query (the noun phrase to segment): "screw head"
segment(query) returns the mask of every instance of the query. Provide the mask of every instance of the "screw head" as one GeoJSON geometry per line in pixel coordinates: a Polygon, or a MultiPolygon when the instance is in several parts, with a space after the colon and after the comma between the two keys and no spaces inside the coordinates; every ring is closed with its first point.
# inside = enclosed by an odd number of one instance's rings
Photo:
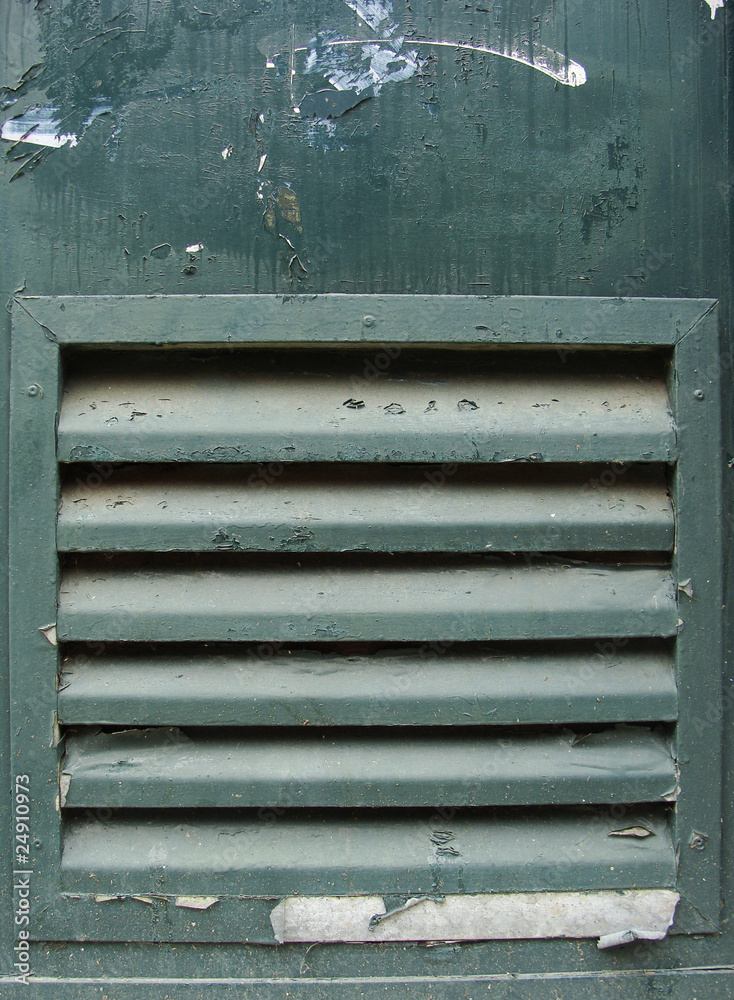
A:
{"type": "Polygon", "coordinates": [[[705,398],[705,394],[703,390],[701,389],[696,389],[694,392],[694,397],[698,400],[702,400],[705,398]]]}
{"type": "Polygon", "coordinates": [[[689,847],[698,851],[702,851],[706,849],[708,838],[706,834],[694,830],[689,840],[689,847]]]}
{"type": "Polygon", "coordinates": [[[365,327],[373,327],[376,321],[374,316],[368,314],[364,316],[362,322],[365,327]]]}

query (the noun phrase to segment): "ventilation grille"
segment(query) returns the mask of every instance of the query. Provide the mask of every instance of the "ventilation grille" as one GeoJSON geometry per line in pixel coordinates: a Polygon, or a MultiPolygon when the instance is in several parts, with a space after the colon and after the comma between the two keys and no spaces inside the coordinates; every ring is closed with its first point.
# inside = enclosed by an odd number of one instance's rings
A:
{"type": "Polygon", "coordinates": [[[669,887],[675,885],[675,859],[667,818],[677,779],[670,743],[678,713],[673,658],[678,616],[670,562],[675,526],[667,473],[676,456],[676,435],[665,386],[666,357],[654,352],[418,348],[398,350],[368,377],[362,349],[77,351],[67,353],[57,442],[62,488],[57,534],[61,565],[58,629],[62,658],[58,705],[66,752],[62,761],[63,873],[66,889],[118,893],[151,891],[151,867],[160,891],[239,894],[449,892],[669,887]]]}

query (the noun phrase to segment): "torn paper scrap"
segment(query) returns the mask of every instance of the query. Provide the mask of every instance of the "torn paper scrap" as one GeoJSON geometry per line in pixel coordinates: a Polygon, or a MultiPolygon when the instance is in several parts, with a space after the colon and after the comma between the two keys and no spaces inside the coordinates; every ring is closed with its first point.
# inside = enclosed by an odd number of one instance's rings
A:
{"type": "Polygon", "coordinates": [[[271,912],[271,924],[277,941],[309,943],[388,941],[493,940],[559,938],[602,938],[620,933],[620,928],[634,928],[657,939],[664,938],[672,922],[679,897],[673,890],[647,890],[449,895],[442,900],[430,899],[394,912],[389,920],[375,920],[387,912],[383,896],[327,897],[290,897],[281,901],[271,912]]]}

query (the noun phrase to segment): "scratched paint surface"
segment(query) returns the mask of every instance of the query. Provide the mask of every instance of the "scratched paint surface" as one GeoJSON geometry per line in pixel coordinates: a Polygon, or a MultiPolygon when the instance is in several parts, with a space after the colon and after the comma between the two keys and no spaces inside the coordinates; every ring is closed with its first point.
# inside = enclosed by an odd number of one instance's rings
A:
{"type": "MultiPolygon", "coordinates": [[[[399,0],[367,3],[362,0],[198,0],[148,0],[30,4],[1,0],[0,122],[6,123],[2,142],[0,275],[5,298],[24,284],[28,294],[195,292],[418,292],[685,295],[730,298],[727,215],[731,174],[726,165],[724,27],[731,4],[718,0],[504,0],[399,0]],[[577,64],[575,83],[562,79],[577,64]],[[345,49],[339,61],[327,50],[345,49]]],[[[44,959],[47,974],[120,974],[130,969],[131,956],[159,975],[229,974],[244,963],[251,974],[341,975],[378,970],[378,959],[351,950],[280,954],[243,946],[234,951],[120,951],[71,948],[50,952],[44,959]]],[[[397,950],[379,955],[382,974],[502,973],[543,963],[560,969],[633,968],[651,961],[648,954],[599,957],[560,941],[523,950],[510,946],[397,950]]],[[[672,941],[654,959],[660,967],[731,965],[734,947],[729,932],[711,942],[672,941]]],[[[4,897],[0,923],[12,926],[4,897]]],[[[0,956],[3,971],[11,953],[8,946],[0,956]]],[[[0,823],[10,827],[2,799],[0,823]]]]}
{"type": "Polygon", "coordinates": [[[449,3],[432,0],[310,0],[296,6],[283,0],[249,4],[220,0],[198,6],[178,2],[50,4],[35,11],[7,0],[23,41],[5,62],[3,114],[5,192],[22,236],[13,258],[34,260],[29,292],[230,292],[353,291],[596,294],[722,294],[725,173],[721,130],[722,12],[713,23],[706,4],[680,3],[670,15],[661,0],[635,6],[534,0],[530,3],[449,3]]]}

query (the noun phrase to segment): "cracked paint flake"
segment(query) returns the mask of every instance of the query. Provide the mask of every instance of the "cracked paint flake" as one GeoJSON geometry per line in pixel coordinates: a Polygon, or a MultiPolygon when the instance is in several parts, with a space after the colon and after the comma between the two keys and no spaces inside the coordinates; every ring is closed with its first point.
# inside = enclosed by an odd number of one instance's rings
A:
{"type": "Polygon", "coordinates": [[[219,896],[176,896],[174,902],[175,906],[179,908],[190,909],[200,911],[204,911],[209,909],[219,901],[219,896]]]}

